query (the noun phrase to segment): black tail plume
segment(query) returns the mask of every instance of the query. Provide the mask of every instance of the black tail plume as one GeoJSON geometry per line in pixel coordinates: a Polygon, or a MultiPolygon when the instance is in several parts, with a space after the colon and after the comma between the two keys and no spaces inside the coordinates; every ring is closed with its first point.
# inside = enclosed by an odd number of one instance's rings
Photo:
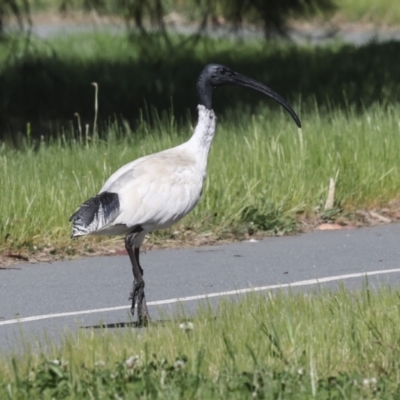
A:
{"type": "Polygon", "coordinates": [[[69,221],[73,223],[72,229],[73,231],[71,237],[85,235],[98,230],[105,226],[108,223],[112,222],[119,213],[119,207],[120,207],[118,194],[109,192],[103,192],[89,199],[81,205],[79,209],[70,217],[69,221]]]}

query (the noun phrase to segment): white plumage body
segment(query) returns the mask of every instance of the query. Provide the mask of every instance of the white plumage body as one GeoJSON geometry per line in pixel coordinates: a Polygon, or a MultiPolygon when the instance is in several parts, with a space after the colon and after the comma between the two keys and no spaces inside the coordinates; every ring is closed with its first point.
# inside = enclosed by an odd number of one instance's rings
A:
{"type": "Polygon", "coordinates": [[[143,157],[125,165],[115,172],[106,182],[99,193],[114,193],[118,195],[119,205],[117,212],[111,214],[111,218],[100,216],[90,232],[78,232],[73,235],[78,236],[87,234],[104,235],[126,235],[139,225],[143,230],[135,241],[135,246],[140,246],[146,233],[156,230],[169,227],[187,215],[196,205],[201,197],[203,185],[206,176],[207,160],[215,129],[215,116],[214,112],[198,105],[199,119],[196,128],[190,140],[176,147],[143,157]]]}

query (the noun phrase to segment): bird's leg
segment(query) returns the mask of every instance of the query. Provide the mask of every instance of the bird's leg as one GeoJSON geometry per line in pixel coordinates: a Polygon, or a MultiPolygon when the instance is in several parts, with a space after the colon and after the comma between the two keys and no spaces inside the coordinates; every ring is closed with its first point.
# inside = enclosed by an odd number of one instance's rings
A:
{"type": "MultiPolygon", "coordinates": [[[[140,264],[139,259],[139,248],[134,247],[134,245],[133,245],[135,261],[138,266],[140,273],[142,276],[143,279],[144,272],[140,264]]],[[[135,274],[133,270],[133,264],[131,260],[132,265],[132,269],[134,277],[133,285],[130,294],[129,300],[132,300],[135,286],[136,282],[136,279],[135,274]]],[[[129,252],[127,248],[128,253],[129,255],[129,252]]],[[[130,256],[131,258],[131,255],[130,256]]]]}
{"type": "MultiPolygon", "coordinates": [[[[143,298],[141,303],[142,305],[141,307],[143,318],[147,318],[147,322],[150,322],[150,317],[147,306],[144,290],[143,291],[143,298]]],[[[134,255],[141,274],[143,280],[143,277],[144,273],[139,261],[139,257],[140,249],[139,247],[134,247],[134,255]]]]}
{"type": "Polygon", "coordinates": [[[132,301],[131,312],[133,316],[136,303],[137,304],[138,310],[138,326],[142,325],[143,320],[146,320],[146,322],[150,319],[147,308],[144,292],[145,283],[142,275],[143,271],[139,263],[139,249],[137,248],[133,249],[134,241],[135,236],[140,232],[132,232],[126,236],[125,241],[125,246],[131,261],[133,275],[134,277],[132,292],[130,297],[132,301]]]}

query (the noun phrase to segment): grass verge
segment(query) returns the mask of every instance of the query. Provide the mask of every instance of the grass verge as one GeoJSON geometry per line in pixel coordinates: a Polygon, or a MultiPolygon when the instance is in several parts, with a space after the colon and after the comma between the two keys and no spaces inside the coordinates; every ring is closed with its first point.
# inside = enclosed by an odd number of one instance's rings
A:
{"type": "MultiPolygon", "coordinates": [[[[376,105],[366,110],[361,118],[350,108],[346,110],[322,110],[311,105],[302,112],[303,129],[299,131],[289,116],[281,110],[269,109],[266,101],[255,115],[251,115],[242,110],[220,119],[209,162],[209,169],[203,197],[191,214],[170,229],[152,236],[153,244],[167,239],[188,240],[193,237],[208,238],[239,237],[259,231],[266,231],[276,234],[296,231],[298,219],[317,216],[324,220],[333,220],[350,215],[356,209],[383,207],[398,196],[400,140],[400,105],[386,106],[376,105]],[[335,180],[335,195],[333,207],[328,213],[324,212],[330,177],[335,180]]],[[[183,130],[179,130],[173,118],[164,114],[152,128],[142,119],[136,132],[123,131],[115,125],[109,127],[103,140],[94,135],[79,137],[72,131],[63,133],[58,139],[36,140],[25,137],[23,147],[18,150],[4,144],[0,149],[0,184],[8,200],[0,202],[0,248],[3,252],[26,250],[34,257],[35,253],[45,250],[54,255],[63,248],[62,253],[73,255],[76,247],[90,247],[100,243],[100,238],[70,241],[68,218],[83,201],[97,193],[108,176],[119,167],[138,157],[177,145],[191,136],[192,128],[188,122],[183,130]]]]}
{"type": "Polygon", "coordinates": [[[342,288],[333,292],[323,290],[307,293],[275,292],[266,296],[250,295],[233,302],[221,301],[215,311],[206,304],[189,323],[183,310],[176,319],[167,318],[141,332],[134,329],[84,331],[65,337],[60,345],[51,344],[47,352],[38,353],[27,349],[24,355],[0,356],[0,395],[2,399],[98,398],[185,398],[229,398],[235,399],[252,397],[262,399],[290,398],[303,399],[314,397],[321,399],[360,398],[397,398],[400,393],[400,340],[398,328],[400,323],[399,292],[388,287],[371,291],[367,282],[362,290],[350,292],[342,288]]]}
{"type": "MultiPolygon", "coordinates": [[[[146,47],[131,42],[125,37],[103,33],[57,37],[47,42],[33,42],[33,50],[25,54],[18,39],[12,57],[2,65],[0,84],[0,122],[8,121],[10,130],[4,133],[0,148],[0,180],[3,196],[0,206],[0,251],[33,260],[43,254],[50,258],[74,254],[83,247],[88,254],[113,242],[101,238],[70,242],[68,218],[79,204],[96,193],[110,174],[124,164],[138,157],[173,146],[189,138],[196,120],[188,115],[188,107],[193,115],[196,106],[195,85],[197,75],[207,62],[222,62],[267,84],[291,100],[293,106],[301,116],[304,130],[298,131],[290,117],[269,101],[252,92],[235,88],[223,88],[215,92],[214,103],[218,119],[218,130],[210,159],[209,173],[202,201],[190,215],[172,229],[152,236],[151,242],[157,244],[167,241],[201,243],[224,238],[238,238],[261,231],[276,234],[295,232],[299,229],[299,221],[317,217],[323,220],[337,220],[363,208],[384,207],[399,197],[398,184],[400,180],[398,165],[399,143],[399,43],[373,43],[360,47],[336,44],[325,47],[295,46],[288,44],[269,46],[257,41],[237,42],[204,38],[195,49],[184,45],[171,55],[165,47],[144,52],[146,47]],[[98,130],[93,130],[93,80],[99,84],[98,130]],[[327,214],[324,210],[330,178],[336,182],[333,207],[327,214]],[[75,112],[79,112],[81,127],[79,131],[75,112]]],[[[0,59],[5,61],[7,53],[5,46],[0,46],[0,59]]]]}

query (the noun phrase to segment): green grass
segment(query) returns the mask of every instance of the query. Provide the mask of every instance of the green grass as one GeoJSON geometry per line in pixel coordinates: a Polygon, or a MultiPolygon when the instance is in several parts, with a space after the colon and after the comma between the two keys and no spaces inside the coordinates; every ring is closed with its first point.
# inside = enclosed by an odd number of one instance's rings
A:
{"type": "Polygon", "coordinates": [[[220,62],[265,83],[289,100],[301,116],[304,128],[300,135],[290,117],[270,101],[251,91],[237,88],[221,88],[215,92],[213,105],[218,117],[218,131],[210,158],[209,175],[201,202],[189,216],[170,230],[152,237],[152,241],[163,241],[167,238],[184,240],[195,235],[218,238],[237,237],[259,230],[280,233],[296,231],[296,215],[307,216],[321,213],[326,199],[329,178],[337,179],[334,213],[349,213],[358,208],[382,206],[399,197],[398,181],[400,78],[400,44],[394,42],[381,44],[373,43],[360,47],[336,44],[324,47],[301,46],[285,43],[270,45],[255,41],[201,40],[196,48],[181,46],[170,52],[153,37],[160,47],[147,52],[146,43],[130,42],[127,37],[105,33],[57,37],[47,42],[33,41],[28,52],[24,53],[21,40],[9,42],[14,46],[12,54],[4,44],[0,45],[1,72],[0,79],[0,124],[2,129],[0,182],[4,200],[0,202],[0,251],[28,249],[34,253],[39,250],[74,254],[76,247],[91,246],[96,240],[70,242],[68,218],[80,203],[96,193],[110,174],[125,163],[143,155],[170,147],[188,139],[196,122],[196,104],[195,83],[200,70],[209,62],[220,62]],[[94,80],[99,86],[99,136],[93,136],[94,80]],[[79,134],[75,112],[80,114],[83,133],[79,134]],[[85,139],[86,124],[89,128],[89,141],[85,139]]]}
{"type": "Polygon", "coordinates": [[[65,336],[60,345],[49,343],[48,351],[33,351],[35,346],[26,345],[24,355],[0,355],[0,397],[4,399],[97,398],[184,399],[245,398],[274,399],[278,398],[309,399],[375,398],[396,399],[400,394],[400,337],[398,327],[400,323],[399,292],[388,288],[371,291],[367,284],[361,291],[350,292],[342,288],[334,292],[320,291],[305,294],[285,292],[270,293],[266,297],[254,294],[240,299],[236,302],[221,301],[216,311],[205,305],[191,321],[193,329],[189,325],[181,308],[176,319],[164,315],[164,320],[142,331],[124,329],[83,331],[65,336]]]}
{"type": "MultiPolygon", "coordinates": [[[[361,118],[350,110],[321,111],[310,106],[302,113],[299,105],[293,105],[301,114],[303,129],[299,131],[289,115],[281,110],[269,109],[267,100],[254,115],[238,112],[219,119],[216,137],[209,160],[209,169],[203,197],[192,213],[172,228],[152,237],[155,241],[166,237],[182,239],[193,232],[200,236],[212,234],[218,238],[261,230],[277,233],[295,231],[295,218],[297,214],[308,215],[323,212],[330,177],[336,179],[335,209],[345,214],[359,208],[383,206],[399,196],[400,171],[398,157],[400,150],[399,105],[385,107],[377,105],[366,110],[361,118]]],[[[138,157],[177,145],[191,136],[192,128],[189,124],[178,130],[172,118],[164,115],[153,128],[142,120],[136,132],[123,132],[111,125],[104,139],[71,137],[72,133],[65,132],[59,139],[36,141],[25,137],[24,146],[17,150],[4,144],[0,151],[0,184],[8,199],[0,203],[0,250],[26,248],[34,252],[35,247],[58,248],[71,245],[68,218],[83,201],[97,193],[108,176],[119,167],[138,157]]],[[[76,246],[84,246],[81,241],[73,241],[76,246]]]]}
{"type": "Polygon", "coordinates": [[[373,0],[335,0],[338,7],[338,12],[346,22],[363,23],[373,23],[379,25],[398,25],[400,22],[400,8],[399,3],[395,0],[383,0],[378,2],[373,0]]]}

